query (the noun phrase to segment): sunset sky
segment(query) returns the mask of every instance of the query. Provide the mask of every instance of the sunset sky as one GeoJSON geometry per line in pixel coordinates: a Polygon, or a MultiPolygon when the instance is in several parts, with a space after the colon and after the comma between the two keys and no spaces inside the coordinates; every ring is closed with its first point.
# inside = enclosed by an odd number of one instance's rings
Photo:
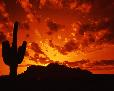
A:
{"type": "Polygon", "coordinates": [[[25,40],[27,41],[27,49],[25,57],[22,63],[23,64],[19,64],[18,72],[19,74],[25,71],[28,66],[33,65],[43,65],[45,66],[50,63],[54,62],[58,62],[65,65],[72,67],[79,67],[83,69],[86,69],[96,74],[96,73],[103,74],[114,74],[114,0],[0,0],[0,75],[4,75],[8,74],[9,70],[7,65],[4,64],[2,57],[1,48],[2,48],[1,44],[3,40],[8,40],[12,43],[12,36],[13,24],[15,21],[19,21],[18,44],[20,45],[24,39],[25,40]]]}

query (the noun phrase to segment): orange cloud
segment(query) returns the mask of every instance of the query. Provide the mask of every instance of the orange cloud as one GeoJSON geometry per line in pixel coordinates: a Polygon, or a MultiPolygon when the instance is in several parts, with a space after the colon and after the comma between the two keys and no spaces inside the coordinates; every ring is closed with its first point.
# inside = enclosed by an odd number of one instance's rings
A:
{"type": "Polygon", "coordinates": [[[46,22],[49,29],[51,31],[57,32],[59,30],[64,28],[64,26],[60,24],[59,24],[54,21],[50,19],[47,19],[46,22]]]}
{"type": "Polygon", "coordinates": [[[6,41],[6,35],[2,32],[0,32],[0,43],[4,41],[5,39],[6,41]]]}
{"type": "Polygon", "coordinates": [[[30,12],[30,10],[32,7],[32,5],[29,0],[17,0],[17,3],[20,3],[23,8],[24,8],[26,12],[30,12]]]}
{"type": "Polygon", "coordinates": [[[83,13],[89,13],[91,11],[92,5],[88,3],[85,3],[76,8],[76,10],[78,10],[82,12],[83,13]]]}
{"type": "Polygon", "coordinates": [[[5,18],[9,18],[9,15],[7,11],[6,12],[6,7],[4,3],[4,2],[1,1],[0,4],[0,11],[1,15],[5,18]]]}

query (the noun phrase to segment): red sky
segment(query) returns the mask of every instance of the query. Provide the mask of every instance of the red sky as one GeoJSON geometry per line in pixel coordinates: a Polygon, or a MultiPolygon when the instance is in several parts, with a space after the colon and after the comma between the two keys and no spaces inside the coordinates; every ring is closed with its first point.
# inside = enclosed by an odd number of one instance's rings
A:
{"type": "MultiPolygon", "coordinates": [[[[94,73],[98,73],[102,74],[104,73],[108,74],[113,73],[114,75],[114,67],[113,69],[114,63],[114,50],[113,52],[114,46],[114,11],[113,13],[114,7],[114,1],[112,0],[10,0],[0,0],[0,49],[1,47],[1,42],[7,39],[11,42],[12,37],[12,32],[13,24],[15,21],[19,21],[19,23],[18,44],[22,43],[23,40],[26,40],[28,43],[27,48],[27,52],[24,60],[22,64],[19,65],[18,73],[20,73],[26,70],[26,67],[32,64],[36,65],[40,64],[41,65],[46,65],[51,62],[57,62],[62,63],[72,67],[76,67],[78,66],[82,68],[87,69],[93,72],[94,73]]],[[[8,74],[9,71],[7,66],[4,64],[1,55],[1,51],[0,53],[0,75],[8,74]]]]}

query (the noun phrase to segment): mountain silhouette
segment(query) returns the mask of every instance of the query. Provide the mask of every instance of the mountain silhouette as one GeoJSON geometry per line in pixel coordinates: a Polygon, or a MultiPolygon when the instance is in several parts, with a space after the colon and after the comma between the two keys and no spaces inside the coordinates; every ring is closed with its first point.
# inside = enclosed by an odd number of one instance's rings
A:
{"type": "Polygon", "coordinates": [[[26,71],[18,76],[18,77],[23,79],[24,80],[28,80],[26,79],[31,80],[40,80],[47,79],[45,80],[49,79],[53,79],[57,80],[57,79],[61,80],[60,79],[62,80],[65,79],[63,80],[68,79],[82,79],[80,78],[86,79],[90,77],[91,75],[92,77],[92,73],[86,70],[83,70],[79,68],[71,68],[64,65],[63,65],[56,63],[50,63],[50,64],[45,67],[46,66],[38,66],[32,65],[28,67],[26,71]]]}

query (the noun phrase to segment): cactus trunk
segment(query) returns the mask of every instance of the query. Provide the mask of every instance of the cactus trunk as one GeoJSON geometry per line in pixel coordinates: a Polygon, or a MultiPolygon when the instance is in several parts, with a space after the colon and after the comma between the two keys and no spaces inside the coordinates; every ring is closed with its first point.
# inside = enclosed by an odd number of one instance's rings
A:
{"type": "Polygon", "coordinates": [[[10,66],[10,76],[11,78],[15,78],[17,75],[17,69],[18,65],[14,65],[10,66]]]}
{"type": "Polygon", "coordinates": [[[17,51],[17,37],[18,27],[18,23],[15,23],[15,26],[13,32],[13,38],[12,47],[15,48],[16,53],[17,51]]]}

